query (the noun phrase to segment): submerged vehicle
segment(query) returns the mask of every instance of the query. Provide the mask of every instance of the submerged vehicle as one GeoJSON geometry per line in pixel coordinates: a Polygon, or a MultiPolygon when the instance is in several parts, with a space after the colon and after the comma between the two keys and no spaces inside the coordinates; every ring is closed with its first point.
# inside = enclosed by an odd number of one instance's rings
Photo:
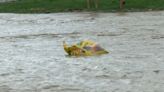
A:
{"type": "Polygon", "coordinates": [[[101,47],[101,46],[94,42],[90,40],[83,40],[85,41],[81,41],[80,43],[75,44],[71,46],[68,46],[64,40],[63,42],[63,46],[66,53],[71,56],[87,56],[98,55],[110,53],[101,47]]]}

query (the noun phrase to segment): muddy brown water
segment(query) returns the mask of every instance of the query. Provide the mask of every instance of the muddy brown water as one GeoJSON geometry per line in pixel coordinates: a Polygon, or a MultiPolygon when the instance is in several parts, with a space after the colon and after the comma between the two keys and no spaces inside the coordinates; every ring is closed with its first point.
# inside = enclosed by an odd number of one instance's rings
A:
{"type": "Polygon", "coordinates": [[[164,11],[158,12],[147,12],[127,13],[123,14],[117,13],[67,13],[45,14],[0,14],[0,92],[163,92],[164,90],[164,67],[164,25],[164,11]],[[70,44],[86,39],[90,39],[98,43],[111,53],[99,56],[85,57],[68,57],[64,51],[62,45],[62,41],[65,40],[70,44]]]}

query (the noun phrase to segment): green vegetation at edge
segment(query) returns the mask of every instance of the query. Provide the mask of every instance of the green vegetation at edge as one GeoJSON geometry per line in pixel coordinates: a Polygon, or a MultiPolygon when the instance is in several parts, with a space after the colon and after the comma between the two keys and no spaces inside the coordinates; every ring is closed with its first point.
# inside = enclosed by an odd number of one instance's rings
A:
{"type": "MultiPolygon", "coordinates": [[[[4,12],[21,13],[45,13],[62,12],[80,11],[93,11],[110,12],[115,12],[120,10],[119,7],[119,0],[99,0],[99,6],[97,9],[93,8],[88,9],[87,7],[86,0],[17,0],[17,1],[2,3],[0,3],[0,12],[4,12]]],[[[164,10],[164,0],[126,0],[126,4],[124,10],[122,11],[138,11],[155,10],[164,10]]]]}

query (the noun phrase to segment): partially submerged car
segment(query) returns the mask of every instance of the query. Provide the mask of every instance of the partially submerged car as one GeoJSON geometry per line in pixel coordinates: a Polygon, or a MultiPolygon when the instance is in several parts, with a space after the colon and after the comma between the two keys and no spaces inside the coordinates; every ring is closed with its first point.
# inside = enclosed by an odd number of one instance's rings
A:
{"type": "Polygon", "coordinates": [[[71,56],[87,56],[98,55],[110,53],[104,49],[98,44],[90,40],[83,40],[85,41],[81,41],[80,43],[75,44],[71,46],[68,46],[64,40],[63,42],[63,46],[66,53],[71,56]]]}

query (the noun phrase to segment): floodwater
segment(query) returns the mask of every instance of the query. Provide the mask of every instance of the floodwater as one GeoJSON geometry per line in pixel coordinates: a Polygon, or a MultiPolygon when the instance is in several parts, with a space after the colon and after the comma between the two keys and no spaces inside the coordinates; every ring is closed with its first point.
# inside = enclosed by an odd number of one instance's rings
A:
{"type": "Polygon", "coordinates": [[[68,13],[42,14],[0,14],[0,92],[164,92],[164,21],[164,14],[163,10],[158,12],[144,12],[122,13],[68,13]],[[68,57],[64,51],[62,46],[62,42],[64,39],[70,44],[86,39],[94,40],[111,53],[99,56],[83,57],[68,57]]]}

